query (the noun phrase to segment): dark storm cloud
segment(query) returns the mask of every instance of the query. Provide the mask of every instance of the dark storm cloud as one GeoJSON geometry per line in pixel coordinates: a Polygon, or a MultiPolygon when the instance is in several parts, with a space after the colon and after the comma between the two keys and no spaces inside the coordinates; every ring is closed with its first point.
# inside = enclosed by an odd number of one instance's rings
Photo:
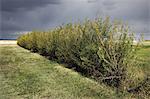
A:
{"type": "Polygon", "coordinates": [[[1,30],[0,34],[3,33],[7,32],[7,35],[9,31],[10,32],[30,31],[38,29],[39,30],[46,30],[52,27],[54,27],[60,25],[64,23],[78,21],[78,20],[82,20],[85,18],[93,18],[97,16],[107,16],[107,15],[111,17],[111,19],[120,19],[124,21],[124,22],[128,22],[135,30],[135,32],[149,32],[150,34],[149,27],[150,27],[149,23],[150,19],[150,15],[149,0],[1,0],[2,2],[1,3],[2,7],[0,12],[2,17],[1,24],[1,30]]]}
{"type": "MultiPolygon", "coordinates": [[[[100,8],[102,9],[103,13],[101,14],[106,15],[107,15],[111,17],[112,19],[116,19],[123,20],[125,22],[129,23],[129,24],[135,31],[136,32],[143,32],[145,33],[150,30],[149,29],[148,27],[150,24],[149,25],[150,19],[149,13],[150,7],[149,8],[150,1],[148,0],[101,0],[103,1],[99,1],[99,3],[102,2],[102,6],[100,8]]],[[[99,9],[98,3],[97,5],[98,9],[99,9]]]]}
{"type": "Polygon", "coordinates": [[[113,6],[117,3],[113,0],[105,0],[104,2],[103,0],[103,5],[106,6],[113,6]]]}
{"type": "Polygon", "coordinates": [[[98,1],[99,0],[87,0],[88,3],[94,3],[98,1]]]}
{"type": "Polygon", "coordinates": [[[2,31],[9,30],[15,31],[18,30],[25,30],[21,27],[20,26],[20,25],[15,24],[11,24],[7,22],[8,23],[1,23],[3,24],[1,28],[2,31]]]}
{"type": "Polygon", "coordinates": [[[44,6],[48,4],[60,4],[61,3],[60,0],[3,0],[1,1],[2,5],[1,3],[2,7],[2,9],[0,10],[5,11],[11,12],[16,11],[20,9],[26,10],[30,10],[36,8],[36,7],[40,7],[44,6]]]}
{"type": "MultiPolygon", "coordinates": [[[[57,14],[53,14],[54,8],[55,8],[57,8],[52,5],[56,5],[61,3],[61,1],[59,0],[4,0],[2,4],[3,5],[1,11],[2,15],[1,26],[1,30],[3,34],[6,31],[12,31],[16,30],[16,32],[19,31],[30,31],[36,29],[41,29],[46,27],[47,22],[52,22],[53,18],[57,14]]],[[[55,9],[55,13],[57,9],[55,9]]]]}

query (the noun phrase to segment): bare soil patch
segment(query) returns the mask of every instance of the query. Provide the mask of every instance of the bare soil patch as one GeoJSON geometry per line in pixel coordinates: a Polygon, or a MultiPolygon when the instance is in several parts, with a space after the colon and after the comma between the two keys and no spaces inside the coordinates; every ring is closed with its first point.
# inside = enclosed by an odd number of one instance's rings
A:
{"type": "Polygon", "coordinates": [[[15,40],[0,40],[0,46],[7,46],[8,45],[13,46],[17,45],[17,41],[15,40]]]}

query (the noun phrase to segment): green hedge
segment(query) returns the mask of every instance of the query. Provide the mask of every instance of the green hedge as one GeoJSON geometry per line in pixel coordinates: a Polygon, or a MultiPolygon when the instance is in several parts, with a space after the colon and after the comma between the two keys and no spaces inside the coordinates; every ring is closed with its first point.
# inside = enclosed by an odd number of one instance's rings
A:
{"type": "Polygon", "coordinates": [[[134,37],[133,34],[126,25],[122,24],[119,22],[110,22],[109,18],[104,19],[100,18],[93,20],[86,20],[85,22],[81,23],[69,24],[58,27],[51,31],[43,32],[34,32],[23,35],[18,38],[18,45],[19,45],[34,52],[37,52],[52,59],[54,59],[58,61],[58,62],[67,63],[70,68],[74,68],[87,76],[89,76],[99,81],[103,81],[110,85],[114,86],[119,87],[121,86],[122,82],[126,77],[126,71],[128,66],[132,66],[132,62],[131,59],[134,60],[134,54],[136,50],[135,46],[133,46],[133,41],[134,37]]]}

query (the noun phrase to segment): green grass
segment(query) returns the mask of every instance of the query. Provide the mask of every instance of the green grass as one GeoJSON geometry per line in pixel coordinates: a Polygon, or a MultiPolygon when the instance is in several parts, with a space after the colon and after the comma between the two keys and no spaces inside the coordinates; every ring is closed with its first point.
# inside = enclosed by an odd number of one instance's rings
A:
{"type": "MultiPolygon", "coordinates": [[[[98,83],[93,80],[90,79],[82,76],[76,72],[72,70],[66,68],[62,65],[59,64],[55,62],[53,62],[39,55],[40,54],[33,53],[18,46],[0,46],[0,99],[20,99],[24,98],[31,99],[42,99],[90,99],[110,99],[125,98],[130,99],[132,95],[128,93],[122,94],[121,93],[118,95],[115,90],[101,83],[98,83]]],[[[141,67],[145,73],[149,73],[150,69],[150,47],[144,47],[139,50],[139,56],[143,58],[138,60],[142,63],[141,67]]]]}
{"type": "Polygon", "coordinates": [[[138,54],[140,65],[143,70],[146,74],[150,75],[150,42],[146,41],[148,42],[144,42],[144,46],[138,51],[138,54]]]}
{"type": "Polygon", "coordinates": [[[39,55],[35,53],[32,53],[18,46],[0,46],[0,61],[1,59],[0,66],[0,99],[15,99],[26,98],[37,99],[41,98],[48,99],[46,98],[55,99],[95,99],[116,98],[116,95],[114,90],[107,86],[102,84],[99,84],[92,80],[88,78],[82,76],[76,72],[72,70],[68,69],[57,63],[50,61],[39,55]]]}

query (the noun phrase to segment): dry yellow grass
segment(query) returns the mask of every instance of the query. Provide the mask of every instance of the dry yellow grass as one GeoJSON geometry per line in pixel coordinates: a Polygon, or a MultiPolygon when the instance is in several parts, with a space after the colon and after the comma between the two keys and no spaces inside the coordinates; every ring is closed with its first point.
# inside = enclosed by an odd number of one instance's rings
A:
{"type": "Polygon", "coordinates": [[[0,46],[3,45],[16,45],[17,43],[17,41],[15,40],[0,40],[0,46]]]}

